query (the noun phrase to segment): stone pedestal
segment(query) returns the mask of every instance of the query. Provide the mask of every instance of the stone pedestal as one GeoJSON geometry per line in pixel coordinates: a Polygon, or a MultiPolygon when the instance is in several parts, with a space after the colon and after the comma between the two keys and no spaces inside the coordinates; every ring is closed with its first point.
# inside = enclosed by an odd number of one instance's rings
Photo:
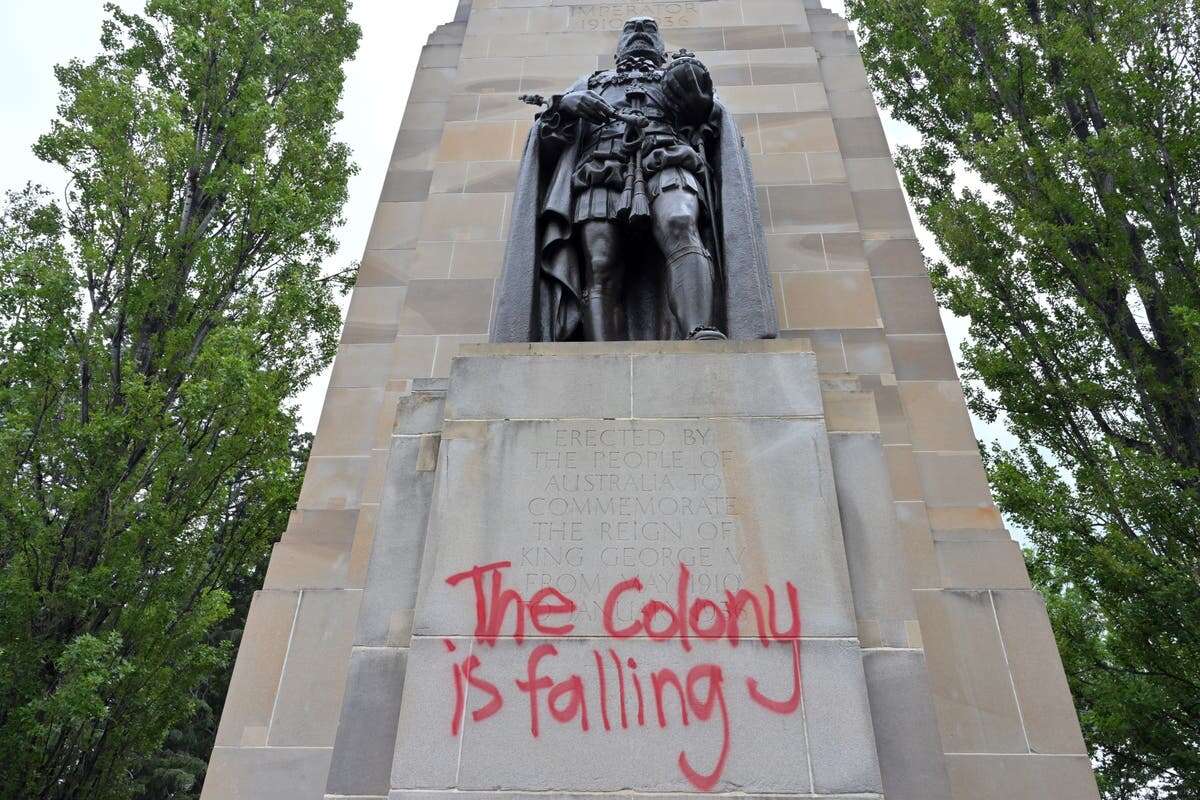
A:
{"type": "Polygon", "coordinates": [[[835,479],[815,358],[806,340],[769,343],[479,346],[454,362],[448,386],[391,776],[392,791],[466,792],[746,792],[806,796],[880,796],[882,789],[835,479]]]}

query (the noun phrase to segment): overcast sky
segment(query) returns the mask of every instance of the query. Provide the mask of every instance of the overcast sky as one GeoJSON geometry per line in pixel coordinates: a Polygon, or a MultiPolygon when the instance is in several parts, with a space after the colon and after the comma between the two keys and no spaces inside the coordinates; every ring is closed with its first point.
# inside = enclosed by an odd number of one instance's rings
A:
{"type": "MultiPolygon", "coordinates": [[[[341,249],[332,267],[340,267],[361,257],[420,51],[429,33],[439,24],[452,20],[457,0],[354,0],[353,15],[364,31],[357,58],[348,66],[340,138],[349,144],[361,171],[351,182],[347,224],[340,234],[341,249]]],[[[57,193],[66,185],[62,172],[35,159],[29,148],[54,117],[58,88],[51,68],[72,58],[90,58],[97,52],[100,28],[104,14],[101,0],[0,0],[0,121],[0,190],[10,190],[32,180],[57,193]]],[[[300,397],[303,425],[311,431],[317,425],[328,372],[300,397]]],[[[915,133],[885,118],[885,126],[893,146],[915,142],[915,133]]],[[[966,324],[942,313],[957,359],[966,324]]],[[[975,421],[976,432],[989,439],[1000,432],[975,421]]],[[[826,7],[841,14],[845,4],[839,0],[825,0],[826,7]]],[[[120,6],[140,10],[143,0],[120,0],[120,6]]],[[[931,248],[931,238],[921,230],[922,244],[931,248]]]]}
{"type": "MultiPolygon", "coordinates": [[[[353,15],[364,31],[356,59],[348,66],[340,138],[350,146],[361,172],[351,180],[347,224],[340,234],[341,249],[332,267],[340,267],[361,257],[422,46],[435,26],[453,19],[457,0],[354,0],[353,15]]],[[[101,21],[105,18],[102,0],[0,0],[0,154],[0,192],[17,188],[32,180],[59,194],[67,182],[61,171],[38,161],[29,150],[37,137],[46,131],[56,109],[58,89],[52,67],[73,58],[89,59],[98,52],[101,21]]],[[[329,371],[300,397],[304,428],[316,429],[329,371]]],[[[140,10],[145,0],[120,0],[121,7],[140,10]]]]}

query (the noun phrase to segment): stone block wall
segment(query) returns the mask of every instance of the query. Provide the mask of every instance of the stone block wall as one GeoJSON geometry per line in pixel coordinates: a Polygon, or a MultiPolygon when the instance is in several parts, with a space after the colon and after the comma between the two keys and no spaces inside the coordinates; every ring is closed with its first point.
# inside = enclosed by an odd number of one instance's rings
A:
{"type": "Polygon", "coordinates": [[[460,345],[486,341],[519,155],[533,115],[518,93],[554,93],[610,60],[620,23],[633,13],[657,16],[670,49],[687,47],[712,67],[722,101],[736,114],[752,156],[784,335],[811,340],[826,387],[824,401],[839,483],[870,484],[892,509],[843,507],[843,523],[885,794],[896,800],[1092,800],[1097,794],[1046,615],[991,498],[938,310],[856,45],[844,21],[811,0],[704,0],[606,3],[575,0],[463,0],[454,21],[437,29],[424,49],[358,277],[298,508],[274,554],[265,587],[255,598],[205,786],[204,800],[386,796],[425,523],[420,493],[431,491],[441,398],[425,381],[446,376],[460,345]],[[383,492],[388,465],[411,464],[412,484],[383,492]],[[370,571],[387,569],[396,576],[389,598],[367,590],[370,571]],[[376,530],[388,530],[386,548],[375,547],[376,530]],[[896,558],[880,559],[882,535],[896,558]]]}

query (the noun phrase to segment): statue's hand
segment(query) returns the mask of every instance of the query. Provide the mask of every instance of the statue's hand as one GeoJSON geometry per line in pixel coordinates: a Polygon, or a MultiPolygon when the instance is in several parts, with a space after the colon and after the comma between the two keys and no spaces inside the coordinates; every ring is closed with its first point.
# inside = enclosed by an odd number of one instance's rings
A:
{"type": "Polygon", "coordinates": [[[612,105],[595,92],[590,90],[580,90],[563,96],[559,102],[558,109],[563,113],[598,124],[604,124],[613,118],[616,112],[612,105]]]}
{"type": "Polygon", "coordinates": [[[714,91],[712,78],[706,66],[692,55],[686,55],[674,59],[664,71],[663,87],[668,99],[676,111],[681,121],[687,124],[697,124],[706,120],[712,112],[714,101],[714,91]]]}

